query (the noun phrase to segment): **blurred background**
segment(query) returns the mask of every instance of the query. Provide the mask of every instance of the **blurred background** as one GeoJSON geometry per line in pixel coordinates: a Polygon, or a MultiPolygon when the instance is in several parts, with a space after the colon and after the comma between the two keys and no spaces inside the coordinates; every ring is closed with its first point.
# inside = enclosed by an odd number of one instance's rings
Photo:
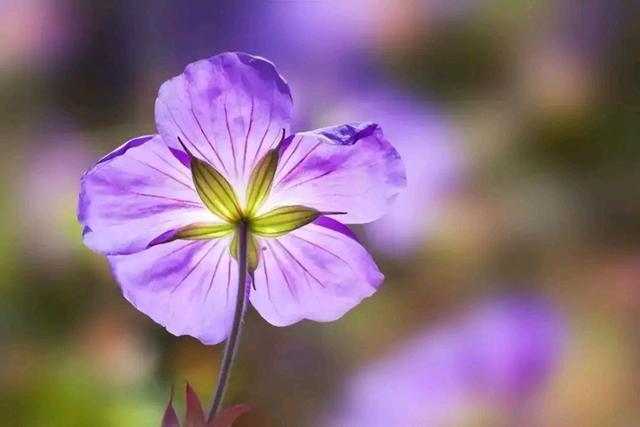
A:
{"type": "Polygon", "coordinates": [[[360,120],[378,121],[405,160],[410,185],[385,219],[356,229],[387,277],[381,290],[338,321],[330,324],[303,322],[283,329],[271,326],[250,310],[227,399],[253,407],[237,426],[402,427],[489,427],[640,426],[640,81],[640,9],[637,2],[618,0],[317,0],[156,1],[0,0],[0,196],[0,404],[3,426],[157,427],[174,385],[176,406],[182,410],[184,382],[189,381],[205,401],[209,400],[223,346],[206,347],[193,338],[172,336],[124,301],[104,258],[84,248],[75,215],[80,175],[99,158],[132,137],[155,132],[153,106],[158,87],[192,61],[235,49],[272,59],[291,85],[296,107],[296,130],[360,120]]]}

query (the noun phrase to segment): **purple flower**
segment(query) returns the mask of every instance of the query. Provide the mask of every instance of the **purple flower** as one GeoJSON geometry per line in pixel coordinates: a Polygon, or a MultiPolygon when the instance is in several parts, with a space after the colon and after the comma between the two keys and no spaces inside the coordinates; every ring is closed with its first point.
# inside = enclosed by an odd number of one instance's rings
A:
{"type": "Polygon", "coordinates": [[[19,232],[25,244],[24,250],[48,268],[57,269],[69,262],[78,244],[77,237],[78,225],[74,218],[73,202],[77,196],[77,179],[93,156],[92,151],[87,148],[88,144],[85,136],[75,131],[72,126],[64,126],[52,127],[48,125],[38,130],[29,138],[40,143],[36,146],[27,146],[28,152],[28,164],[21,165],[20,190],[17,194],[22,218],[18,222],[19,232]]]}
{"type": "Polygon", "coordinates": [[[376,290],[384,279],[372,259],[346,226],[329,215],[337,215],[345,223],[364,223],[379,219],[406,182],[402,160],[375,123],[357,123],[291,134],[292,100],[288,85],[269,61],[241,53],[226,53],[188,65],[184,73],[165,82],[160,88],[155,111],[158,134],[134,138],[100,160],[82,178],[78,217],[84,228],[84,241],[92,250],[106,255],[127,300],[175,335],[189,334],[210,345],[226,339],[231,328],[238,277],[238,229],[248,227],[248,263],[253,282],[247,289],[251,303],[268,322],[281,327],[304,319],[330,321],[338,318],[376,290]]]}
{"type": "MultiPolygon", "coordinates": [[[[477,307],[464,317],[441,329],[425,331],[412,339],[392,355],[365,368],[350,382],[346,397],[341,407],[322,425],[352,427],[389,427],[463,425],[462,417],[481,417],[488,412],[473,413],[483,407],[499,417],[513,421],[524,415],[520,412],[550,376],[558,360],[561,347],[562,321],[551,305],[540,298],[520,295],[503,297],[477,307]]],[[[491,425],[500,424],[495,420],[491,425]]]]}

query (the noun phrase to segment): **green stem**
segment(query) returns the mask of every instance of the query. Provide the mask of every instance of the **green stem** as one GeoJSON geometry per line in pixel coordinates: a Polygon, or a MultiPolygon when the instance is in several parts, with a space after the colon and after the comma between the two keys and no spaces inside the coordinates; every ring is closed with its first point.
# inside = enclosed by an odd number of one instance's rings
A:
{"type": "Polygon", "coordinates": [[[237,229],[238,237],[238,248],[237,261],[239,270],[237,294],[235,311],[231,331],[226,344],[221,365],[217,384],[211,409],[208,418],[209,424],[215,417],[221,408],[226,388],[237,351],[245,310],[247,291],[246,287],[247,275],[247,255],[248,227],[246,221],[240,221],[237,229]]]}

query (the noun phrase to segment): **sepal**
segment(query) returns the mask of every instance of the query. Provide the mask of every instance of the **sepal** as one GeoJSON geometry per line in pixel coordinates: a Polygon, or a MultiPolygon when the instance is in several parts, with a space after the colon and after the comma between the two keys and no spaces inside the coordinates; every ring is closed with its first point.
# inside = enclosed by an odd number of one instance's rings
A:
{"type": "Polygon", "coordinates": [[[213,239],[223,237],[231,233],[235,228],[234,224],[226,223],[194,223],[179,230],[173,235],[171,240],[181,239],[190,240],[202,240],[213,239]]]}
{"type": "Polygon", "coordinates": [[[213,167],[207,163],[193,156],[179,138],[179,141],[190,159],[190,167],[194,184],[197,192],[205,206],[216,215],[228,222],[232,223],[239,219],[242,215],[242,211],[236,195],[234,189],[224,176],[213,167]]]}
{"type": "Polygon", "coordinates": [[[250,231],[262,237],[279,237],[306,225],[317,219],[322,213],[315,209],[302,206],[297,205],[293,206],[287,206],[276,208],[264,214],[252,219],[250,223],[250,231]]]}
{"type": "Polygon", "coordinates": [[[250,176],[247,192],[247,202],[246,213],[248,217],[252,217],[260,209],[270,193],[277,167],[279,159],[278,149],[270,149],[264,156],[255,167],[250,176]]]}
{"type": "MultiPolygon", "coordinates": [[[[259,264],[260,260],[260,245],[257,239],[251,233],[247,233],[247,266],[249,273],[253,273],[257,268],[259,264]]],[[[238,233],[235,233],[230,245],[230,250],[231,254],[234,259],[238,260],[238,233]]]]}

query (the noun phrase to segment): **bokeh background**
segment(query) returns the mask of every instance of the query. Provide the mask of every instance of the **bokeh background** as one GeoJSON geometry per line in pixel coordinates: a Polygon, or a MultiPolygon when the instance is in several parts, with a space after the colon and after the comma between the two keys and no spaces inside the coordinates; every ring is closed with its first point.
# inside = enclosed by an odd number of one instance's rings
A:
{"type": "Polygon", "coordinates": [[[275,62],[293,89],[297,130],[357,120],[378,121],[405,160],[410,185],[390,214],[379,222],[356,229],[387,277],[379,292],[334,324],[303,322],[288,328],[274,328],[250,310],[228,396],[229,402],[245,402],[254,409],[237,426],[497,427],[640,426],[640,11],[637,2],[619,0],[304,0],[167,1],[0,0],[0,313],[0,404],[3,426],[157,427],[174,385],[176,407],[182,408],[184,382],[190,382],[205,401],[210,398],[222,346],[206,347],[190,337],[173,337],[127,303],[121,296],[104,259],[83,247],[75,214],[80,175],[98,159],[131,137],[155,132],[153,106],[159,84],[182,71],[187,62],[235,49],[265,56],[275,62]]]}

